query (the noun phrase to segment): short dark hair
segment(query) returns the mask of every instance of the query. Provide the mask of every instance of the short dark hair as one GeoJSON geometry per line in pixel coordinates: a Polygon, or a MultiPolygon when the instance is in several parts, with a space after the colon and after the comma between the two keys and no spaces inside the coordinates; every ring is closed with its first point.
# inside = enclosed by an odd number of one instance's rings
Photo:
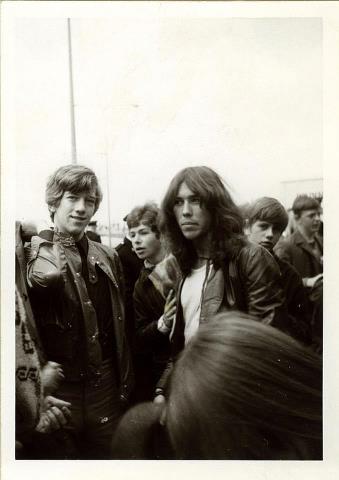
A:
{"type": "Polygon", "coordinates": [[[292,210],[294,214],[297,217],[303,212],[301,211],[315,209],[320,210],[320,204],[317,199],[314,198],[310,196],[306,195],[302,194],[304,195],[298,195],[294,201],[292,206],[292,210]]]}
{"type": "Polygon", "coordinates": [[[52,221],[54,218],[54,211],[52,211],[52,207],[58,207],[65,191],[68,191],[74,194],[95,190],[95,208],[94,213],[97,211],[102,200],[102,192],[97,177],[93,171],[86,166],[70,164],[59,168],[49,177],[46,188],[45,197],[52,221]]]}
{"type": "Polygon", "coordinates": [[[199,327],[197,334],[185,348],[176,362],[170,381],[169,397],[166,406],[166,428],[178,459],[228,459],[232,460],[251,459],[271,460],[278,459],[288,451],[291,460],[321,459],[322,423],[322,363],[320,357],[280,330],[256,321],[243,313],[232,311],[218,314],[199,327]]]}
{"type": "Polygon", "coordinates": [[[160,235],[158,227],[158,219],[160,210],[156,204],[152,202],[148,202],[142,206],[137,206],[133,208],[126,218],[126,222],[129,229],[139,226],[141,223],[148,226],[154,232],[159,236],[160,235]]]}
{"type": "Polygon", "coordinates": [[[230,194],[226,188],[222,179],[215,171],[206,166],[197,166],[195,167],[188,167],[178,172],[172,180],[165,195],[161,207],[161,214],[160,229],[167,239],[170,248],[177,260],[183,273],[188,274],[191,270],[196,259],[196,253],[191,244],[182,234],[174,213],[174,207],[178,191],[182,183],[186,183],[189,189],[201,198],[201,203],[211,214],[211,258],[218,269],[226,258],[231,258],[244,245],[243,222],[241,215],[230,194]]]}
{"type": "Polygon", "coordinates": [[[252,203],[247,210],[247,219],[250,225],[259,220],[268,222],[278,227],[279,231],[282,232],[286,229],[289,220],[288,215],[285,209],[281,203],[277,199],[270,197],[261,197],[252,203]]]}

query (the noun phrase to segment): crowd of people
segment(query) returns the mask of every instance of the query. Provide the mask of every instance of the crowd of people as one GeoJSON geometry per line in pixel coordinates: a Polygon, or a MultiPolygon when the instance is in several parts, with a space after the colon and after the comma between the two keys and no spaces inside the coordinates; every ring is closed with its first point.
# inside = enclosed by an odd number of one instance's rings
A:
{"type": "Polygon", "coordinates": [[[96,175],[90,168],[67,164],[52,174],[46,186],[46,202],[53,226],[49,228],[16,223],[16,459],[141,459],[318,460],[322,458],[322,308],[323,250],[320,203],[309,195],[298,195],[292,206],[296,231],[285,237],[289,214],[276,198],[260,197],[245,209],[237,207],[220,176],[211,168],[203,166],[185,168],[174,176],[159,207],[154,202],[135,207],[125,216],[129,234],[115,250],[106,246],[87,229],[100,205],[102,194],[96,175]]]}

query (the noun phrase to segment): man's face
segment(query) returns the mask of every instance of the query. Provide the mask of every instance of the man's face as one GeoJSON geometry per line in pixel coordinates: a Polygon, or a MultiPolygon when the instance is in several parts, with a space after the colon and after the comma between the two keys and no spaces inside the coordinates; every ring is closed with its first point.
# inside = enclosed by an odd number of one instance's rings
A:
{"type": "Polygon", "coordinates": [[[176,198],[174,209],[174,214],[182,233],[185,238],[194,242],[199,242],[205,239],[208,235],[211,224],[211,214],[201,203],[200,197],[189,189],[185,182],[180,185],[176,198]]]}
{"type": "Polygon", "coordinates": [[[75,194],[69,191],[65,191],[61,199],[58,207],[56,207],[54,217],[54,224],[59,231],[73,236],[76,241],[81,239],[88,224],[95,211],[95,203],[96,199],[95,194],[95,190],[75,194]]]}
{"type": "Polygon", "coordinates": [[[280,229],[275,225],[269,222],[262,220],[255,220],[250,227],[249,234],[248,236],[251,242],[261,245],[268,250],[271,252],[278,241],[281,235],[280,229]]]}
{"type": "Polygon", "coordinates": [[[320,225],[320,210],[316,209],[308,209],[310,210],[305,210],[301,212],[300,216],[296,220],[297,225],[308,235],[313,235],[318,232],[320,225]]]}
{"type": "Polygon", "coordinates": [[[153,264],[157,264],[159,260],[159,255],[161,251],[161,242],[156,233],[152,231],[150,227],[141,223],[137,226],[129,229],[129,234],[132,244],[134,250],[139,258],[143,260],[147,259],[147,260],[153,264]]]}

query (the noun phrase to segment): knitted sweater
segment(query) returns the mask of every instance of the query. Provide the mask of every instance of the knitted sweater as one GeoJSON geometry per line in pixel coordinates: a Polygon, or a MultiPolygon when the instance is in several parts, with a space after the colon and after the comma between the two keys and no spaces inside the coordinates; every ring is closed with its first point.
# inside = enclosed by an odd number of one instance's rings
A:
{"type": "Polygon", "coordinates": [[[38,423],[42,402],[42,390],[40,372],[40,364],[37,352],[28,330],[26,322],[26,314],[22,298],[18,289],[16,287],[15,294],[15,317],[16,339],[16,438],[23,442],[26,435],[30,435],[38,423]]]}

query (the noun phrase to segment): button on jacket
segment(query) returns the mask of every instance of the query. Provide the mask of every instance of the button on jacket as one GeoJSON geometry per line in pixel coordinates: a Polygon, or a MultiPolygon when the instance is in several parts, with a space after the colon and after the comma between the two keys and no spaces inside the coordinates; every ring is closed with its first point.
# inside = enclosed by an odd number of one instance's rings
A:
{"type": "MultiPolygon", "coordinates": [[[[32,290],[38,325],[41,330],[41,336],[46,355],[63,363],[66,376],[69,370],[70,380],[77,380],[88,374],[96,375],[100,370],[102,358],[96,314],[88,294],[85,281],[82,275],[81,256],[73,238],[64,234],[49,232],[48,240],[39,236],[32,237],[27,276],[29,284],[32,290]],[[85,363],[86,371],[82,371],[85,363]]],[[[99,268],[108,276],[111,302],[115,343],[112,347],[112,356],[116,364],[121,397],[128,398],[133,386],[133,377],[130,353],[126,340],[123,298],[123,278],[119,258],[114,250],[88,239],[87,265],[89,282],[94,283],[98,281],[97,269],[99,268]]]]}

